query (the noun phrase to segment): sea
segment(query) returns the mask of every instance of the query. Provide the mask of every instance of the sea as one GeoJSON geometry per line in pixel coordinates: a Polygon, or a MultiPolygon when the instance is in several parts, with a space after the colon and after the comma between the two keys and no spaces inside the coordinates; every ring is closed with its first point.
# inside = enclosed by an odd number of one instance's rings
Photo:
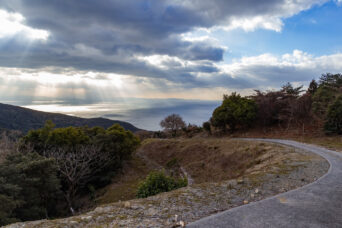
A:
{"type": "Polygon", "coordinates": [[[202,123],[209,120],[215,108],[220,105],[221,101],[213,100],[196,100],[174,99],[156,99],[134,98],[118,98],[110,101],[100,102],[94,102],[90,103],[82,100],[50,100],[48,99],[5,101],[0,102],[15,105],[41,111],[59,113],[87,118],[102,117],[114,120],[119,120],[128,122],[141,129],[157,131],[157,130],[161,130],[160,123],[162,119],[171,114],[179,114],[187,124],[191,124],[202,125],[202,123]]]}

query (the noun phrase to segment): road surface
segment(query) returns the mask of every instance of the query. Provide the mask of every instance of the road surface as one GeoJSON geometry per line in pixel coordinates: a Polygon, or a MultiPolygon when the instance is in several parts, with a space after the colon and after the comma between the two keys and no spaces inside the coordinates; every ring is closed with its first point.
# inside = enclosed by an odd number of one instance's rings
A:
{"type": "Polygon", "coordinates": [[[248,140],[254,140],[270,142],[282,144],[305,150],[319,155],[325,158],[330,164],[329,171],[323,176],[316,181],[308,185],[276,196],[228,210],[202,219],[187,225],[187,227],[192,228],[202,227],[205,228],[226,228],[230,227],[237,228],[269,228],[267,227],[286,228],[342,228],[342,153],[337,152],[316,146],[288,140],[266,139],[245,139],[248,140]]]}

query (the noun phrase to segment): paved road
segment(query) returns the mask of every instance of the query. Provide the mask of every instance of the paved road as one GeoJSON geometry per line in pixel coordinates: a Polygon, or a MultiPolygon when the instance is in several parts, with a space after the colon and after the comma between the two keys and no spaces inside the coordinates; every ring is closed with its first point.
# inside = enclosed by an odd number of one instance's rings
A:
{"type": "Polygon", "coordinates": [[[337,152],[315,146],[287,140],[259,139],[263,141],[278,143],[287,145],[306,150],[324,157],[330,164],[330,168],[327,174],[323,176],[315,182],[298,189],[287,192],[264,200],[235,208],[202,219],[188,225],[187,227],[224,228],[228,227],[249,228],[266,228],[270,227],[303,228],[342,228],[342,153],[337,152]]]}

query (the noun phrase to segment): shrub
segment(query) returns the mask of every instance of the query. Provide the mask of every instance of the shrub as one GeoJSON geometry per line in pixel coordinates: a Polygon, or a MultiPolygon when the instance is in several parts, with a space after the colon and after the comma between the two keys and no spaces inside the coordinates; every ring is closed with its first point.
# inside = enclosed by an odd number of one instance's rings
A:
{"type": "Polygon", "coordinates": [[[204,121],[203,125],[202,125],[204,130],[210,134],[211,134],[211,125],[209,121],[205,122],[204,121]]]}
{"type": "Polygon", "coordinates": [[[144,198],[164,192],[172,191],[172,190],[187,186],[188,182],[187,183],[187,179],[176,179],[166,175],[164,171],[154,171],[156,172],[151,172],[147,177],[140,185],[138,189],[137,196],[139,198],[144,198]]]}

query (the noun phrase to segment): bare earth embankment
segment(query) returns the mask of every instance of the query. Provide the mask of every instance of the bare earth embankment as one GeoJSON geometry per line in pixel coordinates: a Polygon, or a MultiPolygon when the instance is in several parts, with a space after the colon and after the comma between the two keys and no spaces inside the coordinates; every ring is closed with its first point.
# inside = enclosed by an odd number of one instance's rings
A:
{"type": "MultiPolygon", "coordinates": [[[[143,199],[135,199],[128,201],[112,203],[101,206],[90,212],[81,215],[63,219],[51,220],[44,220],[33,222],[14,224],[8,227],[175,227],[181,220],[186,224],[215,213],[275,195],[282,192],[297,188],[312,182],[327,172],[329,165],[324,159],[316,155],[289,147],[281,146],[276,144],[261,142],[253,142],[223,138],[217,139],[193,138],[195,139],[147,140],[143,144],[136,155],[139,162],[140,172],[145,174],[146,170],[165,168],[168,173],[175,175],[188,175],[191,185],[174,191],[143,199]]],[[[107,197],[113,191],[110,202],[121,199],[119,192],[126,192],[122,187],[113,185],[106,190],[107,197]]],[[[137,175],[130,175],[135,177],[128,180],[132,181],[129,192],[123,199],[132,196],[137,186],[137,175]]],[[[101,202],[107,202],[103,197],[101,202]]],[[[124,183],[124,178],[120,181],[124,183]]]]}

